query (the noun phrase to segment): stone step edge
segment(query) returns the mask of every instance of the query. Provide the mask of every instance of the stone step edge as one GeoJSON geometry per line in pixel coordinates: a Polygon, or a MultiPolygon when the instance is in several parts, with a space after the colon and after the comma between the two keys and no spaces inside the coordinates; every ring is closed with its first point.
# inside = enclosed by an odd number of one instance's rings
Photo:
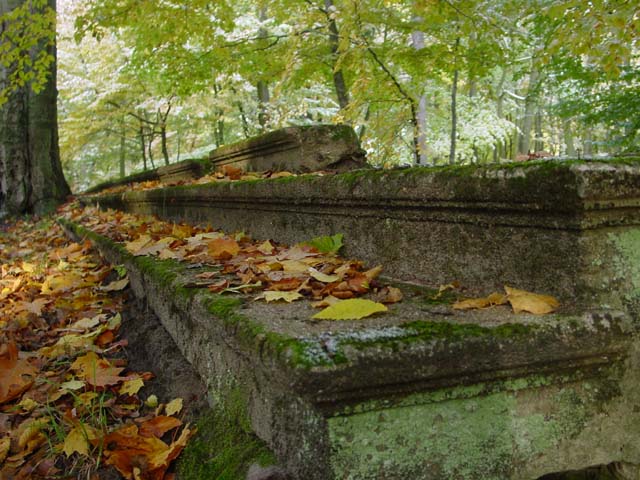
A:
{"type": "MultiPolygon", "coordinates": [[[[106,259],[114,264],[124,264],[128,271],[134,293],[147,301],[178,345],[184,345],[198,330],[211,332],[237,355],[249,361],[284,389],[305,397],[314,403],[330,405],[336,402],[347,402],[389,395],[505,380],[536,374],[556,374],[560,377],[595,374],[601,366],[619,362],[626,358],[631,339],[628,316],[618,312],[591,313],[582,317],[568,317],[555,325],[518,329],[509,324],[502,330],[498,327],[481,329],[476,324],[450,338],[414,335],[405,342],[391,340],[388,346],[375,338],[346,344],[340,353],[346,357],[346,362],[327,363],[323,357],[309,359],[308,351],[317,349],[329,337],[312,341],[267,331],[259,322],[236,311],[239,301],[198,289],[185,288],[180,282],[180,272],[187,266],[171,260],[160,261],[149,257],[135,257],[118,244],[79,225],[60,218],[59,223],[76,240],[89,239],[106,259]],[[171,320],[172,316],[180,318],[184,325],[171,320]],[[473,355],[478,354],[485,356],[474,361],[473,355]],[[524,349],[534,353],[517,354],[524,349]]],[[[186,349],[183,353],[205,380],[208,373],[204,353],[186,349]]]]}

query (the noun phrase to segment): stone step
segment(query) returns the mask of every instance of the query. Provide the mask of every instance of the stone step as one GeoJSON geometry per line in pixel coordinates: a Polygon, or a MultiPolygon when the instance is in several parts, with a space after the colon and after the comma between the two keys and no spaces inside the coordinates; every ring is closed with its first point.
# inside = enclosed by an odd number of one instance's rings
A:
{"type": "Polygon", "coordinates": [[[206,382],[213,402],[222,401],[227,391],[240,388],[253,430],[272,448],[294,478],[308,480],[345,479],[532,479],[548,473],[619,461],[640,463],[640,369],[634,323],[626,313],[610,310],[541,316],[511,314],[506,308],[463,313],[425,301],[426,295],[417,290],[383,316],[357,321],[310,321],[314,312],[308,303],[268,304],[213,294],[207,290],[187,288],[199,271],[174,261],[132,256],[122,246],[70,222],[60,221],[75,239],[89,239],[110,262],[126,266],[135,295],[146,300],[183,353],[206,382]]]}
{"type": "Polygon", "coordinates": [[[304,241],[320,235],[345,234],[345,254],[374,264],[383,263],[387,277],[436,287],[455,281],[486,294],[505,285],[558,296],[566,308],[577,312],[592,308],[612,308],[640,312],[640,162],[630,159],[615,162],[551,161],[526,164],[356,171],[332,176],[304,176],[263,180],[216,183],[82,198],[83,202],[137,213],[156,214],[168,220],[208,223],[228,231],[246,231],[258,238],[270,238],[289,243],[304,241]]]}
{"type": "Polygon", "coordinates": [[[84,193],[91,194],[98,193],[109,188],[126,185],[158,180],[163,183],[176,183],[182,181],[187,181],[199,178],[210,172],[212,168],[207,160],[188,159],[175,163],[154,169],[132,174],[123,178],[100,183],[89,189],[84,193]]]}
{"type": "Polygon", "coordinates": [[[288,127],[232,144],[223,146],[211,152],[209,157],[215,168],[225,165],[232,165],[245,171],[285,171],[300,173],[328,170],[346,171],[365,167],[365,152],[361,149],[357,135],[351,127],[346,125],[313,125],[307,126],[288,127]]]}

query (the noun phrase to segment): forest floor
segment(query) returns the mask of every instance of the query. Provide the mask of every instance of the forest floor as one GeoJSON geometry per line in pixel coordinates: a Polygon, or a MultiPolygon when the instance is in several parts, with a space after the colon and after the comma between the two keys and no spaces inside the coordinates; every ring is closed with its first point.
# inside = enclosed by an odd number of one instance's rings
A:
{"type": "Polygon", "coordinates": [[[188,424],[206,407],[206,391],[199,378],[174,346],[172,340],[153,314],[129,292],[125,273],[106,263],[85,244],[72,243],[50,218],[0,224],[0,478],[172,478],[171,465],[194,431],[188,424]]]}

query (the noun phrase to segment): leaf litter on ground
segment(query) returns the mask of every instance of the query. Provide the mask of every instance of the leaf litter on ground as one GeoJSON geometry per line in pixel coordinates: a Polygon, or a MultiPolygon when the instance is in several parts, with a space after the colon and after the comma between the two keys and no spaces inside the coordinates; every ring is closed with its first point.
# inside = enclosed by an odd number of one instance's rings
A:
{"type": "Polygon", "coordinates": [[[114,467],[123,478],[158,479],[171,478],[167,471],[195,431],[177,418],[166,420],[167,416],[179,414],[178,401],[174,400],[174,407],[163,415],[155,405],[145,405],[143,387],[154,375],[129,370],[121,352],[127,343],[117,339],[128,278],[92,253],[89,244],[70,242],[58,225],[19,221],[0,235],[0,478],[15,479],[74,478],[98,479],[106,466],[114,467]]]}

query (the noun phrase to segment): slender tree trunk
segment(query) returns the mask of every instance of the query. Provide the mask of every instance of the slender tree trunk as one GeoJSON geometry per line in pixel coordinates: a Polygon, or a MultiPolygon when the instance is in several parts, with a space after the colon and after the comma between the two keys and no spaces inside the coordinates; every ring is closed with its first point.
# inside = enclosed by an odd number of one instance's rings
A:
{"type": "Polygon", "coordinates": [[[148,170],[147,158],[146,151],[145,132],[145,128],[141,121],[141,123],[139,129],[139,136],[142,156],[143,162],[143,170],[146,171],[148,170]]]}
{"type": "Polygon", "coordinates": [[[454,165],[456,162],[456,151],[457,129],[457,95],[459,72],[457,65],[457,53],[460,41],[457,37],[454,49],[455,60],[454,58],[455,65],[453,81],[451,93],[451,138],[450,143],[449,164],[454,165]]]}
{"type": "MultiPolygon", "coordinates": [[[[62,171],[58,144],[56,70],[54,61],[50,70],[48,80],[42,91],[37,94],[32,91],[30,85],[23,86],[11,93],[6,103],[0,107],[0,212],[16,214],[33,212],[39,214],[51,211],[71,193],[62,171]]],[[[25,0],[0,0],[0,15],[10,12],[22,4],[25,0]]],[[[0,68],[0,85],[6,85],[15,65],[0,68]]],[[[55,58],[55,46],[44,47],[55,58]]],[[[55,0],[49,0],[48,6],[55,10],[55,0]]],[[[0,29],[4,30],[5,25],[0,25],[0,29]]]]}
{"type": "Polygon", "coordinates": [[[126,135],[125,122],[123,117],[120,122],[120,139],[119,162],[119,172],[120,178],[124,178],[126,174],[125,170],[126,152],[126,135]]]}
{"type": "Polygon", "coordinates": [[[167,140],[167,132],[166,125],[163,121],[160,128],[161,142],[161,147],[165,166],[168,166],[170,164],[167,140]]]}
{"type": "Polygon", "coordinates": [[[535,116],[535,140],[534,144],[535,152],[540,152],[544,151],[544,146],[542,126],[542,113],[539,106],[535,116]]]}
{"type": "MultiPolygon", "coordinates": [[[[418,100],[417,111],[417,126],[418,132],[417,147],[418,151],[417,156],[417,163],[420,165],[426,165],[428,162],[428,158],[426,134],[427,130],[427,98],[426,93],[423,92],[418,100]]],[[[425,47],[424,33],[420,31],[415,31],[411,33],[412,41],[412,45],[415,50],[419,51],[425,47]]],[[[421,19],[417,18],[414,20],[418,21],[421,19]]]]}
{"type": "Polygon", "coordinates": [[[457,68],[454,71],[454,75],[452,88],[451,93],[451,136],[450,143],[449,164],[454,165],[456,162],[457,118],[457,92],[459,72],[457,68]]]}
{"type": "Polygon", "coordinates": [[[533,128],[535,114],[537,107],[538,93],[539,72],[535,66],[531,72],[529,78],[529,84],[525,101],[525,105],[524,116],[522,122],[521,134],[519,142],[519,153],[524,154],[530,153],[531,147],[531,132],[533,128]]]}
{"type": "Polygon", "coordinates": [[[583,140],[583,149],[585,157],[591,157],[593,154],[593,133],[591,127],[587,126],[585,128],[583,140]]]}
{"type": "Polygon", "coordinates": [[[239,100],[238,102],[236,102],[237,107],[240,114],[243,134],[245,138],[249,138],[250,136],[249,126],[247,118],[242,104],[239,100]]]}
{"type": "Polygon", "coordinates": [[[339,106],[341,111],[346,109],[350,102],[348,88],[345,81],[342,69],[338,68],[339,36],[339,32],[335,18],[330,15],[331,7],[334,6],[333,0],[325,0],[325,9],[328,21],[329,37],[329,43],[332,57],[333,77],[333,81],[339,106]]]}
{"type": "MultiPolygon", "coordinates": [[[[257,82],[258,114],[258,122],[262,131],[268,130],[269,120],[270,122],[268,107],[270,100],[270,96],[268,83],[262,79],[257,82]]],[[[266,7],[261,7],[258,14],[258,17],[261,22],[267,19],[266,7]]],[[[265,28],[260,28],[258,34],[258,38],[266,38],[268,33],[265,28]]]]}

